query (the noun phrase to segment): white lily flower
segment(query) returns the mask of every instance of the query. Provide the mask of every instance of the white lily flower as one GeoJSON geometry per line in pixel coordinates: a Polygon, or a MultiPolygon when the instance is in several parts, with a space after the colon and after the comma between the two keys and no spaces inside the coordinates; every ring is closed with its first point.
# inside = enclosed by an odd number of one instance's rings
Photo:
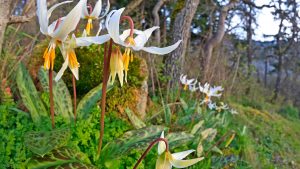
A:
{"type": "Polygon", "coordinates": [[[228,105],[222,102],[221,101],[219,106],[215,106],[217,107],[215,109],[219,112],[221,112],[223,110],[228,110],[229,109],[228,105]]]}
{"type": "Polygon", "coordinates": [[[187,91],[188,86],[193,85],[195,85],[197,83],[197,79],[196,82],[195,79],[187,79],[187,75],[185,75],[181,74],[180,79],[181,83],[185,86],[183,87],[185,91],[186,89],[187,91]],[[194,82],[195,80],[195,83],[192,82],[194,82]]]}
{"type": "Polygon", "coordinates": [[[53,6],[48,10],[47,9],[47,4],[46,0],[37,0],[37,14],[40,26],[40,30],[44,35],[48,36],[52,39],[51,40],[47,49],[45,50],[44,55],[44,68],[47,69],[53,69],[55,56],[55,50],[56,46],[61,45],[66,39],[69,33],[76,29],[76,27],[80,19],[80,14],[83,4],[86,3],[86,0],[80,0],[78,4],[69,12],[69,14],[61,19],[59,19],[54,22],[49,26],[49,19],[54,9],[63,4],[69,3],[73,1],[67,1],[60,3],[57,4],[53,6]]]}
{"type": "Polygon", "coordinates": [[[200,88],[196,86],[198,85],[196,84],[200,85],[200,81],[198,84],[197,79],[194,83],[189,85],[189,90],[192,92],[194,92],[198,90],[200,88]]]}
{"type": "Polygon", "coordinates": [[[199,86],[200,92],[204,93],[206,95],[204,100],[203,100],[202,104],[205,103],[207,104],[211,102],[211,97],[221,97],[222,93],[221,93],[224,89],[223,90],[222,86],[219,86],[211,87],[210,84],[206,83],[205,82],[204,86],[199,85],[201,86],[199,86]]]}
{"type": "MultiPolygon", "coordinates": [[[[116,45],[117,44],[126,47],[125,51],[123,55],[123,60],[125,75],[125,80],[127,83],[127,75],[129,64],[129,62],[133,60],[133,55],[132,50],[137,51],[143,50],[143,51],[154,54],[163,55],[167,54],[171,52],[177,48],[181,42],[180,40],[176,43],[170,46],[162,48],[154,47],[145,47],[145,45],[148,40],[153,32],[154,31],[160,27],[153,27],[144,31],[136,30],[132,31],[134,32],[132,33],[137,35],[134,39],[133,35],[130,35],[130,30],[128,30],[124,31],[122,35],[120,35],[120,21],[122,13],[123,12],[125,8],[120,8],[122,9],[111,11],[107,16],[106,23],[106,27],[108,31],[108,33],[116,45]]],[[[124,79],[120,79],[121,82],[124,79]]]]}
{"type": "Polygon", "coordinates": [[[217,106],[216,103],[209,102],[207,105],[210,110],[216,109],[217,106]]]}
{"type": "Polygon", "coordinates": [[[90,35],[90,32],[93,27],[92,21],[98,19],[103,18],[108,12],[110,7],[110,3],[109,0],[107,0],[107,4],[104,15],[101,17],[100,17],[102,10],[102,0],[98,0],[94,7],[93,11],[91,6],[88,7],[86,2],[82,9],[82,15],[81,17],[88,20],[86,27],[86,31],[87,35],[90,35]],[[88,11],[88,8],[92,10],[88,11]]]}
{"type": "MultiPolygon", "coordinates": [[[[190,154],[194,152],[196,150],[189,150],[171,154],[168,150],[167,152],[165,144],[163,141],[159,141],[158,146],[158,154],[159,156],[156,162],[156,169],[171,169],[172,167],[181,168],[185,168],[189,166],[193,165],[200,161],[204,159],[203,157],[199,158],[192,159],[186,160],[182,160],[190,154]]],[[[161,138],[164,138],[164,133],[162,132],[161,138]]]]}
{"type": "Polygon", "coordinates": [[[65,62],[63,63],[62,67],[55,78],[55,81],[58,81],[60,79],[67,68],[68,66],[77,80],[79,79],[79,72],[78,74],[79,63],[78,63],[75,51],[75,48],[80,47],[87,46],[91,45],[93,40],[97,39],[98,45],[100,41],[101,42],[104,43],[110,39],[107,35],[95,37],[84,37],[76,38],[74,34],[73,33],[72,37],[67,39],[61,47],[62,54],[64,58],[65,62]]]}

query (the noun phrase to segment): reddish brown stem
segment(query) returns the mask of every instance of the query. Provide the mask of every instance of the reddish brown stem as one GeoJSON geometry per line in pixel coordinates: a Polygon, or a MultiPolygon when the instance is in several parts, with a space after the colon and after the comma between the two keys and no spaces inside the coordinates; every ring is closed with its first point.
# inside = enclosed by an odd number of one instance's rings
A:
{"type": "Polygon", "coordinates": [[[100,126],[100,134],[98,147],[98,151],[97,153],[99,157],[102,147],[104,132],[104,119],[105,115],[106,99],[106,93],[108,80],[109,74],[109,68],[111,55],[112,49],[112,45],[113,41],[111,40],[109,44],[109,48],[107,53],[107,43],[105,44],[104,51],[104,62],[103,79],[102,92],[101,105],[101,109],[100,126]]]}
{"type": "Polygon", "coordinates": [[[125,20],[127,20],[129,22],[130,28],[130,37],[133,37],[134,29],[134,23],[131,17],[129,16],[122,16],[121,18],[121,22],[125,20]]]}
{"type": "Polygon", "coordinates": [[[163,141],[165,143],[166,147],[166,151],[169,151],[168,142],[166,139],[162,138],[159,138],[157,139],[150,143],[150,144],[143,154],[142,155],[135,165],[133,169],[137,169],[137,168],[142,161],[146,156],[150,150],[151,150],[154,145],[160,141],[163,141]]]}
{"type": "Polygon", "coordinates": [[[76,124],[76,116],[77,102],[76,86],[76,80],[74,74],[72,77],[73,86],[73,90],[74,104],[73,102],[74,106],[74,121],[76,124]]]}
{"type": "Polygon", "coordinates": [[[50,68],[49,73],[49,88],[50,104],[50,112],[51,116],[52,126],[53,130],[55,128],[54,113],[54,107],[53,92],[53,72],[50,68]]]}

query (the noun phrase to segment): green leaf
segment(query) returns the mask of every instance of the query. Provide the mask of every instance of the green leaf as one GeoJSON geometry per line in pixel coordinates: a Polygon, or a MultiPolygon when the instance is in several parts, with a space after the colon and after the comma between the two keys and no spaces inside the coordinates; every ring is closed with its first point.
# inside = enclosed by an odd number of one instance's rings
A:
{"type": "MultiPolygon", "coordinates": [[[[54,107],[56,113],[59,114],[60,114],[69,122],[74,118],[73,115],[73,109],[71,96],[68,89],[66,85],[61,78],[58,82],[53,81],[53,87],[54,107]]],[[[48,71],[47,71],[43,69],[45,68],[41,67],[38,74],[38,77],[40,81],[44,91],[49,93],[49,82],[48,71]]],[[[53,74],[54,78],[56,75],[56,74],[54,71],[53,74]]]]}
{"type": "Polygon", "coordinates": [[[96,167],[91,165],[89,160],[87,156],[84,154],[80,152],[65,148],[60,148],[62,149],[56,149],[51,152],[43,157],[33,157],[27,164],[27,168],[30,169],[36,169],[55,168],[59,168],[64,169],[62,168],[77,169],[96,169],[96,167]]]}
{"type": "Polygon", "coordinates": [[[58,130],[47,131],[29,132],[25,134],[24,138],[24,142],[25,146],[31,150],[33,152],[41,156],[43,156],[54,149],[61,147],[65,145],[66,145],[70,138],[71,134],[69,129],[56,129],[58,130]]]}
{"type": "Polygon", "coordinates": [[[185,112],[187,112],[189,108],[188,104],[185,102],[183,98],[180,98],[180,101],[183,108],[185,112]]]}
{"type": "MultiPolygon", "coordinates": [[[[101,99],[102,95],[102,84],[99,85],[87,93],[80,101],[77,107],[78,118],[81,119],[85,119],[89,117],[90,110],[95,106],[97,102],[101,99]]],[[[111,90],[113,86],[112,85],[108,85],[107,88],[107,92],[111,90]]]]}
{"type": "Polygon", "coordinates": [[[149,146],[150,142],[151,142],[160,137],[161,133],[165,128],[166,127],[160,126],[149,126],[151,127],[147,127],[136,130],[129,131],[124,134],[121,138],[117,139],[110,143],[106,144],[101,153],[102,154],[104,154],[101,156],[104,161],[115,159],[117,159],[128,154],[131,150],[135,149],[145,149],[149,146]]]}
{"type": "Polygon", "coordinates": [[[139,129],[147,126],[146,125],[139,117],[138,117],[128,108],[126,108],[125,111],[130,121],[134,127],[134,128],[139,129]]]}
{"type": "Polygon", "coordinates": [[[174,132],[176,133],[171,133],[166,136],[168,137],[166,137],[169,143],[172,148],[175,148],[188,143],[189,142],[194,139],[194,136],[191,134],[184,132],[174,132]]]}
{"type": "Polygon", "coordinates": [[[164,111],[165,122],[168,127],[171,123],[171,110],[169,106],[164,104],[163,100],[162,103],[164,111]]]}
{"type": "Polygon", "coordinates": [[[21,62],[20,65],[17,71],[16,82],[23,102],[26,107],[29,111],[32,119],[35,124],[40,124],[41,121],[43,117],[48,117],[48,114],[42,102],[31,78],[28,71],[27,71],[25,67],[21,62]]]}
{"type": "Polygon", "coordinates": [[[199,130],[203,125],[204,124],[204,120],[199,121],[197,124],[195,124],[191,131],[191,134],[195,134],[198,132],[196,131],[200,131],[199,130]]]}

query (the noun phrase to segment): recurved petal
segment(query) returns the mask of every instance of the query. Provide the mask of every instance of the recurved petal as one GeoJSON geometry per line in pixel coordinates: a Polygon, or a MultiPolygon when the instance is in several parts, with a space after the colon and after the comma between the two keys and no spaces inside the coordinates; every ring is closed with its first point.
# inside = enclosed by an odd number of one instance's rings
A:
{"type": "MultiPolygon", "coordinates": [[[[159,141],[158,146],[158,154],[160,155],[166,151],[166,147],[165,142],[161,141],[159,141]]],[[[160,138],[164,138],[164,131],[162,131],[160,138]]]]}
{"type": "Polygon", "coordinates": [[[125,9],[126,8],[121,8],[121,9],[113,11],[110,11],[112,12],[108,14],[107,23],[107,28],[108,32],[115,43],[119,44],[120,45],[125,46],[125,44],[120,38],[120,34],[119,30],[120,20],[122,13],[125,9]]]}
{"type": "Polygon", "coordinates": [[[159,28],[158,26],[154,26],[154,27],[147,29],[144,31],[135,30],[134,33],[138,34],[138,35],[134,40],[136,44],[137,50],[139,50],[143,47],[144,47],[146,43],[149,39],[151,36],[153,32],[154,31],[159,28]]]}
{"type": "Polygon", "coordinates": [[[173,51],[178,47],[181,42],[181,40],[176,43],[170,46],[162,48],[154,47],[145,47],[141,49],[143,50],[150,53],[160,55],[164,55],[169,53],[173,51]]]}
{"type": "Polygon", "coordinates": [[[120,36],[120,38],[123,42],[124,41],[129,37],[130,33],[130,29],[128,29],[124,31],[123,32],[120,36]]]}
{"type": "Polygon", "coordinates": [[[65,59],[65,61],[62,66],[58,73],[57,74],[55,78],[56,83],[60,78],[61,80],[61,78],[63,75],[65,71],[68,67],[69,63],[69,59],[67,55],[67,58],[63,58],[65,59]]]}
{"type": "Polygon", "coordinates": [[[98,18],[100,16],[102,9],[102,0],[98,0],[94,8],[92,13],[91,14],[92,17],[98,18]]]}
{"type": "Polygon", "coordinates": [[[99,36],[89,37],[84,37],[76,38],[76,44],[78,47],[83,46],[88,46],[92,44],[102,44],[108,41],[109,39],[110,41],[110,37],[107,33],[106,35],[99,36]]]}
{"type": "Polygon", "coordinates": [[[50,18],[53,11],[58,7],[64,4],[74,2],[72,1],[65,1],[54,5],[48,10],[47,15],[48,20],[50,18]]]}
{"type": "Polygon", "coordinates": [[[167,160],[165,152],[164,154],[160,155],[157,160],[156,163],[156,169],[171,169],[172,167],[171,163],[167,160]]]}
{"type": "Polygon", "coordinates": [[[185,168],[195,164],[200,161],[204,159],[203,156],[202,158],[198,158],[187,160],[177,160],[174,158],[172,158],[171,157],[170,162],[172,165],[173,166],[177,168],[185,168]]]}
{"type": "Polygon", "coordinates": [[[181,160],[188,156],[190,154],[194,152],[196,150],[188,150],[186,151],[175,153],[172,154],[173,158],[177,160],[181,160]]]}
{"type": "Polygon", "coordinates": [[[37,0],[37,12],[38,20],[40,25],[40,29],[41,33],[42,33],[46,35],[48,34],[48,21],[49,23],[47,16],[47,4],[46,0],[37,0]]]}
{"type": "Polygon", "coordinates": [[[85,4],[87,0],[80,0],[79,2],[70,12],[65,18],[60,25],[54,32],[52,36],[53,37],[62,41],[64,41],[67,37],[70,32],[76,29],[78,23],[80,19],[82,8],[84,4],[85,4]]]}

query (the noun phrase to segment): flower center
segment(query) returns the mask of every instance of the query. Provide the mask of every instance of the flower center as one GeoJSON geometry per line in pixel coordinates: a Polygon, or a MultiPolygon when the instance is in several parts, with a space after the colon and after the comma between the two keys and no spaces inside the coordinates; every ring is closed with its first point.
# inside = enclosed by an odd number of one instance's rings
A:
{"type": "Polygon", "coordinates": [[[86,31],[87,35],[90,35],[91,31],[93,28],[92,19],[93,21],[93,19],[89,17],[88,20],[86,27],[86,31]]]}
{"type": "Polygon", "coordinates": [[[117,74],[121,85],[121,86],[123,85],[124,73],[123,74],[124,69],[124,65],[121,52],[119,47],[117,46],[113,49],[110,61],[110,71],[111,69],[110,76],[110,83],[113,83],[115,79],[115,78],[117,74]]]}

